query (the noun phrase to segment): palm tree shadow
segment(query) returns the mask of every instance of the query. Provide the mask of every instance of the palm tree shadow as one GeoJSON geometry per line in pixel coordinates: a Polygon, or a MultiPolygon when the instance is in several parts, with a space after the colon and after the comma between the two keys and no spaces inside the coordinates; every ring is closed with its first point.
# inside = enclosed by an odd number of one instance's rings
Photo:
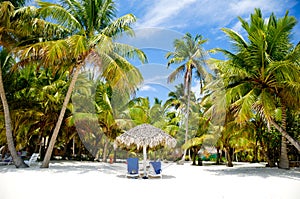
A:
{"type": "MultiPolygon", "coordinates": [[[[154,178],[156,177],[151,178],[147,178],[147,179],[154,180],[160,180],[169,179],[173,179],[177,177],[170,175],[162,175],[162,178],[157,178],[159,177],[154,178]]],[[[126,175],[124,174],[120,174],[122,175],[117,175],[118,178],[125,178],[126,180],[126,175]]],[[[128,179],[144,179],[142,177],[136,178],[132,178],[128,177],[128,179]]]]}
{"type": "Polygon", "coordinates": [[[245,167],[247,168],[239,167],[226,168],[222,167],[224,168],[212,169],[204,169],[207,171],[211,173],[211,175],[222,176],[227,176],[248,177],[259,177],[263,178],[276,177],[291,179],[296,180],[300,180],[300,170],[293,169],[287,170],[277,168],[261,167],[245,167]]]}

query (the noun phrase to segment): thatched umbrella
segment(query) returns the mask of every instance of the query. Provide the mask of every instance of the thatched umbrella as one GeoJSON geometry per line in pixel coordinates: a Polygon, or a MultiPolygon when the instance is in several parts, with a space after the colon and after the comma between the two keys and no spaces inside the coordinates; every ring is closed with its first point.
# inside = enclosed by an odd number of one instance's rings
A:
{"type": "Polygon", "coordinates": [[[122,148],[131,149],[135,147],[136,147],[138,151],[139,149],[143,148],[144,164],[144,175],[146,172],[147,149],[155,149],[162,146],[166,146],[171,148],[175,147],[176,143],[177,143],[176,139],[171,136],[160,129],[149,124],[142,124],[133,128],[119,136],[115,139],[115,143],[114,144],[115,148],[118,147],[122,148]]]}

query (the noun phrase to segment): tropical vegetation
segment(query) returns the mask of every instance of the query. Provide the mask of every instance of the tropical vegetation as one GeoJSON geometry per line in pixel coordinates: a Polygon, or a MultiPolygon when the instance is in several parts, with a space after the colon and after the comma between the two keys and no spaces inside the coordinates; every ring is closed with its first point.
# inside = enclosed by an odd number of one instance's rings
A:
{"type": "Polygon", "coordinates": [[[235,47],[235,52],[231,52],[223,49],[217,49],[229,57],[226,61],[217,63],[217,68],[224,84],[225,96],[228,105],[228,109],[234,116],[229,122],[233,121],[240,125],[256,118],[263,120],[270,132],[272,127],[281,133],[282,137],[281,146],[281,152],[279,166],[283,168],[288,168],[287,143],[287,139],[300,152],[300,146],[298,141],[289,135],[286,130],[287,116],[288,109],[297,109],[299,104],[299,77],[300,73],[299,66],[299,45],[293,46],[290,41],[291,30],[295,26],[296,22],[295,17],[288,16],[288,12],[283,18],[277,19],[273,13],[266,22],[260,10],[256,9],[252,15],[249,23],[245,20],[240,18],[241,25],[248,35],[248,40],[244,39],[243,37],[233,30],[224,28],[223,30],[233,42],[235,47]]]}
{"type": "Polygon", "coordinates": [[[126,157],[129,153],[117,150],[112,146],[116,137],[137,125],[147,123],[159,128],[177,139],[176,150],[166,150],[154,154],[155,158],[161,158],[177,161],[192,160],[192,165],[202,165],[202,160],[214,160],[218,164],[225,162],[227,166],[233,166],[233,161],[246,161],[251,162],[266,161],[270,167],[276,166],[286,169],[290,167],[289,161],[299,159],[300,143],[299,123],[300,83],[300,46],[291,43],[291,33],[296,23],[296,19],[288,14],[279,19],[272,13],[266,21],[260,9],[256,9],[248,21],[239,17],[244,33],[242,34],[227,28],[222,29],[234,46],[231,50],[217,48],[206,52],[202,46],[207,40],[200,35],[192,35],[188,33],[174,41],[174,51],[165,54],[167,67],[174,67],[174,71],[168,77],[168,83],[182,77],[183,83],[176,86],[174,90],[169,92],[168,98],[165,102],[157,98],[153,99],[134,95],[144,81],[138,67],[132,63],[136,59],[143,63],[147,62],[146,54],[142,50],[130,45],[119,43],[117,39],[124,34],[135,36],[132,26],[136,20],[135,16],[129,14],[119,17],[113,0],[87,1],[63,0],[58,3],[37,1],[37,7],[24,5],[24,1],[0,1],[0,92],[1,96],[0,117],[0,143],[2,156],[9,151],[16,167],[28,167],[17,153],[25,150],[30,154],[38,152],[44,168],[49,167],[50,159],[86,159],[94,161],[106,161],[110,157],[126,157]],[[208,59],[211,52],[222,53],[226,56],[225,60],[208,59]],[[196,80],[200,86],[198,90],[201,95],[197,98],[191,87],[196,80]]]}

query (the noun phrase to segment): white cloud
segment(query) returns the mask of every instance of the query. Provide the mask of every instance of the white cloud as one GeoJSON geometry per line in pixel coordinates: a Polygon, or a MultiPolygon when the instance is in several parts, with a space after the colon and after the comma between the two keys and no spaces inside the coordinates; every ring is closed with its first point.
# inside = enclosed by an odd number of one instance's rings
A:
{"type": "Polygon", "coordinates": [[[155,75],[151,77],[146,79],[145,82],[146,83],[153,83],[162,84],[166,84],[167,82],[168,75],[159,75],[155,74],[155,75]]]}
{"type": "Polygon", "coordinates": [[[274,12],[283,11],[285,12],[284,8],[293,5],[295,5],[293,2],[292,5],[290,0],[288,5],[284,5],[289,1],[284,2],[286,1],[267,0],[262,1],[260,0],[244,0],[242,1],[237,1],[233,3],[229,4],[230,10],[232,10],[234,14],[238,15],[242,15],[252,13],[255,8],[262,8],[260,9],[264,12],[269,12],[267,13],[274,12]]]}
{"type": "Polygon", "coordinates": [[[232,26],[231,29],[232,29],[237,32],[241,32],[242,30],[241,22],[239,21],[235,23],[236,24],[232,26]]]}
{"type": "Polygon", "coordinates": [[[146,13],[145,12],[141,20],[139,21],[138,26],[141,27],[155,27],[160,26],[166,22],[173,19],[174,17],[175,16],[183,10],[185,10],[191,3],[195,3],[197,1],[195,0],[156,0],[158,1],[153,1],[149,6],[146,13]]]}
{"type": "Polygon", "coordinates": [[[143,84],[141,88],[139,88],[139,91],[156,91],[154,92],[158,91],[153,87],[145,84],[144,85],[143,84]]]}
{"type": "Polygon", "coordinates": [[[143,9],[144,13],[139,18],[137,25],[139,27],[156,27],[171,28],[191,26],[201,26],[208,25],[216,27],[222,27],[227,26],[239,16],[244,17],[248,17],[253,12],[255,8],[260,8],[265,16],[273,12],[277,15],[281,15],[285,13],[285,11],[295,6],[297,2],[294,0],[279,1],[275,0],[267,0],[263,1],[259,0],[233,0],[229,2],[222,0],[156,0],[149,4],[147,8],[143,9]]]}
{"type": "Polygon", "coordinates": [[[153,27],[149,28],[140,28],[142,27],[134,29],[135,33],[135,37],[130,37],[126,35],[122,35],[124,36],[120,38],[118,38],[118,42],[124,43],[137,47],[141,49],[154,49],[166,51],[172,51],[173,49],[173,41],[182,37],[184,35],[183,34],[177,31],[169,29],[163,28],[157,28],[153,27]]]}
{"type": "Polygon", "coordinates": [[[167,79],[170,74],[174,69],[170,67],[171,68],[167,68],[166,65],[161,64],[149,63],[150,64],[145,64],[138,67],[144,79],[144,85],[155,84],[155,85],[159,85],[169,90],[173,90],[174,86],[177,85],[183,81],[183,79],[181,78],[176,79],[173,83],[167,83],[167,79]]]}

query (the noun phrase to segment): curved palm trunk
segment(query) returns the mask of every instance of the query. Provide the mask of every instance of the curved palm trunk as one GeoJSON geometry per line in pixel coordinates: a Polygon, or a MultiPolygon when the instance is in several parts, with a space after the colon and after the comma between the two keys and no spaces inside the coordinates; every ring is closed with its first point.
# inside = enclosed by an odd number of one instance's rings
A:
{"type": "Polygon", "coordinates": [[[15,147],[13,138],[11,125],[11,121],[8,103],[6,98],[5,91],[3,84],[2,75],[2,70],[0,67],[0,94],[4,112],[5,121],[6,135],[8,147],[9,150],[13,159],[14,164],[16,168],[25,168],[29,166],[24,163],[24,162],[17,154],[15,147]]]}
{"type": "MultiPolygon", "coordinates": [[[[289,162],[287,152],[287,141],[285,137],[283,136],[282,135],[281,142],[281,152],[280,159],[278,167],[284,169],[289,169],[289,162]]],[[[287,119],[286,113],[286,109],[285,105],[282,105],[282,128],[285,132],[286,130],[286,117],[287,119]]]]}
{"type": "Polygon", "coordinates": [[[300,143],[295,140],[281,127],[274,121],[272,120],[270,120],[270,122],[282,135],[284,137],[298,150],[299,153],[300,151],[300,143]]]}
{"type": "Polygon", "coordinates": [[[64,116],[69,102],[76,82],[81,68],[81,64],[76,69],[71,81],[70,85],[67,92],[66,96],[64,100],[62,109],[61,109],[59,117],[57,122],[53,133],[48,147],[43,161],[41,167],[42,168],[48,168],[49,166],[50,161],[51,157],[55,142],[59,132],[64,116]]]}

